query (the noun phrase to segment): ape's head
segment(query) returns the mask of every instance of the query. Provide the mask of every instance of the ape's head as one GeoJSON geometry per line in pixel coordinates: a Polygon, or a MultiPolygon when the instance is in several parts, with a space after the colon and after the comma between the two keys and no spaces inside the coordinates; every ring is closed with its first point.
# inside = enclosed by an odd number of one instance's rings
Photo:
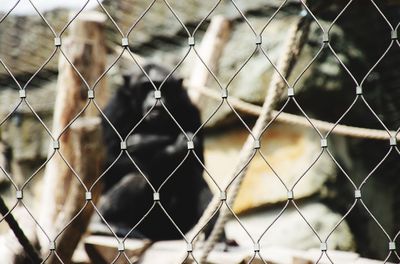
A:
{"type": "Polygon", "coordinates": [[[191,104],[186,91],[183,86],[182,80],[171,76],[166,80],[163,80],[168,76],[168,72],[165,69],[153,64],[149,64],[143,67],[150,79],[143,73],[124,75],[124,85],[119,91],[121,96],[128,100],[136,122],[145,117],[143,122],[149,124],[163,128],[168,124],[173,123],[172,119],[168,111],[169,111],[176,120],[184,127],[187,122],[183,115],[193,116],[193,113],[184,113],[189,109],[195,108],[191,104]],[[156,89],[160,89],[161,98],[156,99],[156,89]]]}

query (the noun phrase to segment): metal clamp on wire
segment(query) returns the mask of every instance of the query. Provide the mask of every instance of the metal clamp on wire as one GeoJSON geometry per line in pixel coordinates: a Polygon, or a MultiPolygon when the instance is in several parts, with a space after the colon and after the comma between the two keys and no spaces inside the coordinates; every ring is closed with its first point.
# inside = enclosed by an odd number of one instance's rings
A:
{"type": "Polygon", "coordinates": [[[127,37],[123,37],[125,38],[122,38],[121,43],[122,47],[125,48],[129,47],[129,41],[127,37]]]}
{"type": "Polygon", "coordinates": [[[189,37],[188,40],[188,45],[191,47],[195,46],[195,41],[194,37],[189,37]]]}

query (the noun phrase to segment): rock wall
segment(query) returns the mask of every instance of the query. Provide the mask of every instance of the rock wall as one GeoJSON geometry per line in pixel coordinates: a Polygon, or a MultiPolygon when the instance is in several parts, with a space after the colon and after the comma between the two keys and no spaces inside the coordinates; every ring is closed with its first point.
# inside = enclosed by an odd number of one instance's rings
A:
{"type": "MultiPolygon", "coordinates": [[[[378,37],[388,34],[387,27],[372,6],[364,3],[353,3],[349,11],[344,13],[332,29],[330,36],[332,46],[342,61],[358,79],[362,78],[388,45],[378,37]]],[[[346,109],[354,98],[355,84],[349,75],[328,50],[323,50],[314,63],[305,73],[296,86],[296,96],[308,115],[334,123],[346,109]]],[[[304,209],[310,212],[316,211],[313,223],[326,232],[345,213],[354,199],[352,186],[330,159],[324,156],[313,169],[304,176],[295,189],[295,197],[304,202],[304,209]]],[[[10,16],[0,26],[0,55],[21,80],[27,79],[47,57],[53,46],[53,38],[39,17],[20,17],[10,16]]],[[[187,34],[162,1],[158,1],[151,10],[130,34],[131,48],[145,58],[173,67],[184,55],[187,49],[187,34]]],[[[292,185],[319,151],[319,138],[312,130],[280,124],[275,124],[264,138],[263,150],[284,181],[292,185]]],[[[225,106],[207,123],[206,140],[206,165],[218,181],[222,182],[224,177],[228,176],[246,135],[245,130],[225,106]]],[[[21,110],[2,126],[2,130],[13,150],[15,161],[19,168],[22,179],[36,168],[46,158],[48,138],[42,126],[34,120],[32,114],[26,110],[21,110]]],[[[267,215],[269,220],[286,199],[286,192],[282,185],[261,158],[257,157],[251,165],[235,206],[237,212],[249,215],[262,210],[261,218],[267,215]]],[[[365,97],[384,120],[394,129],[398,128],[400,118],[398,85],[400,77],[396,66],[400,64],[399,51],[390,54],[365,82],[365,97]]],[[[351,249],[355,247],[364,255],[371,257],[382,257],[386,254],[387,239],[377,227],[375,222],[360,208],[348,216],[333,240],[334,249],[351,249]],[[365,242],[377,240],[374,244],[365,242]]],[[[380,172],[383,177],[374,176],[365,187],[365,201],[393,235],[398,228],[400,216],[396,207],[399,203],[398,195],[400,183],[397,176],[400,167],[395,161],[388,161],[387,168],[380,172]]],[[[223,84],[227,83],[252,52],[254,48],[254,35],[229,1],[223,1],[212,15],[222,14],[232,20],[232,32],[218,66],[217,76],[223,84]]],[[[381,142],[373,142],[333,136],[330,140],[329,148],[347,172],[360,183],[385,152],[381,142]]],[[[257,104],[261,104],[274,70],[262,54],[256,53],[239,75],[229,85],[229,95],[257,104]]],[[[273,63],[278,59],[291,22],[297,18],[299,9],[293,0],[288,5],[267,28],[263,35],[264,47],[273,63]]],[[[57,57],[50,62],[35,89],[28,87],[28,93],[32,93],[31,101],[41,103],[33,106],[49,126],[54,100],[57,57]]],[[[103,1],[123,30],[127,29],[145,9],[149,3],[141,0],[103,1]]],[[[212,7],[212,1],[189,0],[185,1],[171,0],[171,4],[184,24],[192,30],[212,7]]],[[[254,0],[238,2],[240,7],[256,30],[261,29],[282,1],[269,1],[254,0]]],[[[320,49],[322,34],[313,22],[309,39],[291,78],[292,83],[320,49]]],[[[347,124],[376,128],[382,127],[365,112],[365,108],[358,106],[342,121],[347,124]]],[[[326,28],[344,5],[342,0],[327,6],[316,14],[326,28]]],[[[17,92],[2,88],[0,99],[1,116],[6,116],[10,109],[10,102],[18,100],[17,92]]],[[[110,71],[110,85],[115,87],[120,83],[122,69],[135,67],[130,59],[124,59],[122,63],[110,71]]],[[[58,10],[46,13],[46,17],[58,30],[67,22],[67,11],[58,10]]],[[[120,37],[108,20],[107,41],[110,51],[110,63],[117,56],[113,52],[115,45],[120,43],[120,37]]],[[[178,70],[178,74],[186,78],[190,76],[193,63],[200,63],[192,52],[178,70]]],[[[209,99],[206,107],[201,110],[204,121],[219,102],[209,99]]],[[[399,10],[389,5],[385,10],[391,20],[399,18],[399,10]]],[[[207,20],[196,35],[196,46],[200,41],[208,24],[207,20]]],[[[0,69],[0,83],[10,84],[10,79],[0,69]]],[[[248,124],[253,124],[254,118],[245,113],[240,113],[248,124]]],[[[294,113],[299,113],[292,105],[287,110],[294,113]]],[[[215,83],[210,83],[210,89],[219,89],[215,83]]],[[[301,234],[292,241],[304,241],[301,234]]],[[[311,234],[307,231],[308,239],[313,239],[311,234]]]]}

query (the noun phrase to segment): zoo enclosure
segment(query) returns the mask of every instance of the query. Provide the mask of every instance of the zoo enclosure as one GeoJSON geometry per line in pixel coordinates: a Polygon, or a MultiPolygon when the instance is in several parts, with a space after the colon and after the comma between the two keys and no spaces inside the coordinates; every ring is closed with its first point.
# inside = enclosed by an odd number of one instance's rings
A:
{"type": "MultiPolygon", "coordinates": [[[[374,1],[369,1],[387,24],[387,39],[391,40],[387,48],[372,67],[360,78],[355,77],[338,55],[330,42],[330,31],[344,12],[351,7],[352,1],[347,2],[328,27],[324,27],[314,14],[311,4],[301,1],[297,4],[302,8],[302,14],[295,24],[292,37],[287,40],[288,48],[277,64],[268,55],[268,50],[261,45],[269,41],[262,38],[263,32],[289,1],[283,1],[276,9],[272,16],[266,19],[265,27],[260,31],[255,30],[238,3],[232,0],[228,2],[237,10],[238,15],[248,26],[254,37],[254,51],[240,67],[237,72],[227,84],[222,83],[198,51],[199,44],[196,37],[196,31],[212,14],[223,1],[217,1],[212,9],[205,16],[193,31],[181,21],[172,4],[164,0],[165,7],[182,27],[183,32],[187,32],[187,52],[180,62],[176,65],[171,74],[179,68],[190,52],[194,53],[203,64],[207,77],[214,79],[221,93],[218,99],[221,104],[227,104],[249,133],[249,139],[243,149],[243,160],[237,166],[236,173],[227,180],[227,184],[218,186],[219,192],[211,205],[221,210],[221,222],[224,223],[224,215],[232,214],[240,224],[240,219],[231,208],[232,202],[231,197],[235,195],[234,189],[240,187],[240,179],[255,153],[261,155],[269,167],[268,159],[260,149],[260,133],[265,131],[282,116],[293,122],[306,125],[315,130],[319,136],[321,150],[313,163],[303,172],[299,172],[300,178],[307,177],[306,173],[318,160],[323,153],[329,155],[354,188],[354,202],[340,222],[332,228],[332,233],[353,209],[357,204],[361,204],[387,237],[388,248],[386,262],[391,256],[400,259],[396,250],[396,244],[399,232],[393,236],[389,235],[379,221],[363,202],[362,187],[392,152],[398,153],[397,140],[399,129],[391,131],[370,105],[364,96],[363,85],[366,80],[393,47],[400,46],[397,33],[399,24],[392,24],[374,1]],[[298,82],[324,49],[328,49],[353,81],[354,87],[354,100],[336,122],[329,124],[316,122],[309,117],[297,101],[295,90],[298,82]],[[329,136],[338,131],[355,136],[384,139],[381,143],[387,145],[387,153],[374,167],[360,185],[354,183],[351,176],[342,167],[329,150],[329,136]],[[229,85],[257,51],[265,55],[265,62],[271,64],[275,71],[275,77],[272,81],[263,108],[258,108],[237,100],[229,95],[229,85]],[[301,34],[307,34],[309,23],[315,23],[321,30],[320,50],[292,83],[288,81],[290,72],[303,43],[301,34]],[[367,107],[367,114],[376,119],[381,125],[381,130],[363,130],[340,126],[340,122],[352,109],[355,104],[360,102],[367,107]],[[264,122],[259,122],[258,129],[250,129],[238,110],[263,113],[264,122]],[[285,116],[286,103],[293,102],[301,112],[302,117],[285,116]],[[271,112],[283,94],[287,96],[278,112],[271,112]]],[[[59,141],[62,135],[78,120],[89,105],[94,105],[101,115],[103,110],[96,103],[102,91],[96,87],[124,54],[129,56],[142,71],[140,59],[130,50],[129,36],[137,25],[151,10],[156,1],[152,1],[127,31],[123,31],[102,3],[98,2],[99,8],[111,22],[116,32],[120,35],[122,49],[118,50],[118,55],[111,65],[98,75],[93,85],[88,82],[64,51],[63,34],[81,13],[90,1],[83,2],[81,8],[60,31],[56,31],[33,2],[29,2],[54,35],[54,52],[27,82],[23,85],[13,76],[12,69],[2,60],[0,62],[19,88],[18,94],[20,98],[19,104],[1,121],[1,125],[7,121],[18,108],[20,104],[26,104],[52,138],[52,151],[51,158],[57,153],[85,190],[82,194],[87,198],[87,206],[95,208],[91,192],[93,185],[86,186],[80,176],[59,151],[64,146],[59,141]],[[87,96],[82,108],[74,114],[72,119],[55,134],[41,119],[29,102],[29,85],[36,75],[42,71],[50,60],[55,56],[56,52],[60,53],[87,89],[87,96]]],[[[287,192],[287,201],[277,219],[281,216],[289,205],[294,206],[321,244],[321,258],[325,256],[329,258],[329,236],[321,236],[308,222],[297,205],[295,197],[296,185],[288,186],[282,181],[282,186],[287,192]]],[[[47,235],[47,231],[36,217],[25,207],[36,223],[39,233],[46,234],[47,238],[46,244],[41,241],[44,248],[48,247],[47,258],[54,258],[63,263],[63,259],[58,255],[57,239],[47,235]]],[[[258,237],[248,236],[254,243],[254,258],[266,259],[259,244],[264,234],[268,235],[268,230],[274,222],[258,237]]],[[[6,214],[11,214],[18,203],[24,205],[23,190],[36,173],[22,186],[14,185],[16,196],[16,202],[6,214]]],[[[187,246],[187,256],[197,261],[203,261],[202,256],[198,257],[192,252],[195,238],[184,236],[187,246]]],[[[119,253],[115,255],[130,261],[124,250],[124,241],[116,237],[119,253]]],[[[66,221],[66,226],[54,233],[56,238],[74,222],[66,221]]],[[[0,25],[20,2],[18,1],[0,21],[0,25]]],[[[200,87],[199,91],[215,96],[208,88],[200,87]]],[[[204,126],[218,111],[219,107],[203,122],[204,126]]],[[[188,137],[188,153],[194,152],[190,146],[193,139],[188,137]]],[[[2,167],[5,175],[13,182],[12,176],[2,167]]],[[[213,178],[212,174],[207,172],[207,164],[204,165],[207,177],[213,178]]],[[[212,249],[213,244],[211,240],[204,248],[212,249]]],[[[162,201],[154,200],[156,204],[162,206],[162,201]]],[[[42,169],[49,163],[50,159],[43,164],[42,169]]],[[[156,92],[161,88],[154,86],[156,92]]],[[[280,180],[279,173],[274,174],[280,180]]],[[[172,115],[171,120],[176,121],[172,115]]]]}

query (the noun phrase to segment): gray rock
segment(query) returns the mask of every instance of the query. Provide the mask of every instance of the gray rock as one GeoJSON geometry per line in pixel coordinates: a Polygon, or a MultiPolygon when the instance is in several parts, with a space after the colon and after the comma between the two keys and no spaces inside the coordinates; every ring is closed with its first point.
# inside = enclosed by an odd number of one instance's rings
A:
{"type": "MultiPolygon", "coordinates": [[[[286,185],[290,189],[317,157],[321,150],[319,141],[311,131],[305,128],[293,130],[287,125],[277,124],[270,127],[261,141],[261,150],[270,165],[286,185]]],[[[247,174],[242,184],[233,208],[237,212],[245,212],[257,208],[279,204],[287,200],[287,190],[261,157],[260,155],[256,155],[249,165],[247,174]]],[[[205,146],[205,164],[210,174],[223,189],[228,177],[232,177],[238,162],[240,151],[248,133],[245,129],[234,129],[206,137],[205,146]]],[[[315,164],[302,178],[294,188],[294,198],[303,199],[313,196],[323,197],[327,194],[326,189],[327,182],[334,181],[337,169],[330,158],[324,153],[315,164]]],[[[210,179],[209,175],[205,175],[205,179],[210,179]]],[[[210,185],[214,187],[216,185],[210,181],[210,185]]]]}
{"type": "Polygon", "coordinates": [[[4,142],[0,141],[0,164],[1,168],[0,173],[0,188],[9,184],[9,181],[6,175],[3,171],[3,170],[7,172],[8,174],[10,171],[11,154],[10,152],[11,150],[4,142]]]}
{"type": "MultiPolygon", "coordinates": [[[[303,250],[314,248],[319,248],[321,244],[318,238],[293,206],[289,206],[283,214],[262,237],[260,241],[260,246],[265,248],[272,247],[278,247],[303,250]]],[[[301,212],[320,237],[323,242],[328,235],[339,221],[341,220],[342,216],[332,211],[323,204],[315,202],[311,202],[306,204],[300,204],[299,207],[301,212]]],[[[276,209],[271,209],[256,213],[240,216],[239,217],[244,226],[256,242],[263,233],[279,214],[281,208],[276,209]]],[[[338,250],[351,251],[355,249],[355,245],[351,231],[345,220],[343,221],[327,240],[328,250],[338,250]]],[[[226,227],[226,234],[229,239],[234,239],[242,246],[253,247],[253,242],[237,221],[234,219],[229,221],[226,227]]]]}
{"type": "MultiPolygon", "coordinates": [[[[25,102],[23,102],[2,126],[4,138],[13,149],[13,157],[17,160],[34,160],[40,158],[46,158],[49,144],[51,139],[46,130],[25,102]]],[[[27,90],[27,100],[29,104],[39,117],[44,124],[51,130],[51,123],[55,97],[55,83],[49,83],[48,85],[37,89],[27,90]]],[[[15,96],[19,93],[14,90],[4,90],[1,95],[1,100],[8,103],[1,104],[1,116],[3,117],[10,113],[21,99],[15,96]]]]}
{"type": "MultiPolygon", "coordinates": [[[[270,82],[275,69],[263,53],[257,51],[233,80],[232,78],[255,50],[255,37],[246,23],[235,23],[232,30],[230,39],[227,44],[220,60],[219,67],[215,73],[221,84],[225,86],[232,80],[228,88],[230,95],[251,103],[262,104],[267,93],[270,82]]],[[[322,89],[329,91],[340,90],[343,86],[343,81],[340,76],[344,76],[344,70],[330,52],[325,49],[308,69],[304,71],[317,53],[321,46],[321,37],[319,29],[315,23],[312,24],[308,42],[304,48],[289,79],[289,83],[293,84],[296,78],[301,75],[300,79],[294,87],[298,95],[314,89],[322,89]]],[[[282,49],[287,38],[288,31],[299,16],[289,14],[281,14],[267,27],[263,35],[263,46],[270,60],[276,65],[282,54],[282,49]]],[[[344,32],[338,27],[334,27],[329,35],[335,40],[335,46],[340,48],[347,47],[346,49],[338,49],[337,54],[346,65],[351,58],[363,61],[363,55],[355,49],[351,42],[344,38],[344,32]]],[[[210,121],[207,125],[211,127],[225,122],[227,116],[232,115],[232,110],[225,105],[210,121]]],[[[204,99],[206,103],[202,109],[202,116],[204,121],[211,115],[218,104],[218,101],[204,99]]],[[[195,56],[187,58],[188,62],[183,64],[181,74],[185,77],[190,76],[193,63],[201,63],[195,56]]],[[[256,32],[260,32],[267,21],[264,17],[250,17],[249,18],[256,32]]],[[[208,84],[209,88],[219,92],[218,84],[213,80],[208,84]]],[[[327,27],[329,23],[321,20],[322,26],[327,27]]]]}
{"type": "MultiPolygon", "coordinates": [[[[1,23],[0,38],[0,56],[11,69],[14,74],[34,73],[49,56],[54,48],[54,35],[39,15],[17,16],[12,13],[1,23]]],[[[132,32],[130,36],[131,45],[137,48],[158,38],[171,38],[170,42],[180,42],[176,37],[183,28],[173,14],[162,1],[157,1],[151,9],[137,25],[132,32]]],[[[102,3],[125,34],[149,5],[149,1],[139,0],[109,0],[102,3]]],[[[168,1],[184,24],[189,25],[198,24],[211,10],[215,3],[211,1],[187,0],[183,1],[177,0],[168,1]]],[[[69,14],[79,10],[71,10],[60,9],[42,13],[55,32],[59,33],[68,21],[69,14]]],[[[265,6],[272,8],[280,4],[278,0],[271,1],[267,4],[260,0],[240,2],[239,6],[244,13],[250,10],[257,10],[265,6]]],[[[121,42],[121,36],[111,20],[107,20],[107,42],[112,46],[121,42]]],[[[222,13],[229,17],[235,18],[240,15],[231,3],[222,1],[218,9],[213,14],[222,13]]],[[[44,69],[57,70],[57,59],[51,61],[44,69]]],[[[0,75],[7,74],[3,67],[0,67],[0,75]]],[[[102,11],[99,6],[97,10],[102,11]]]]}

